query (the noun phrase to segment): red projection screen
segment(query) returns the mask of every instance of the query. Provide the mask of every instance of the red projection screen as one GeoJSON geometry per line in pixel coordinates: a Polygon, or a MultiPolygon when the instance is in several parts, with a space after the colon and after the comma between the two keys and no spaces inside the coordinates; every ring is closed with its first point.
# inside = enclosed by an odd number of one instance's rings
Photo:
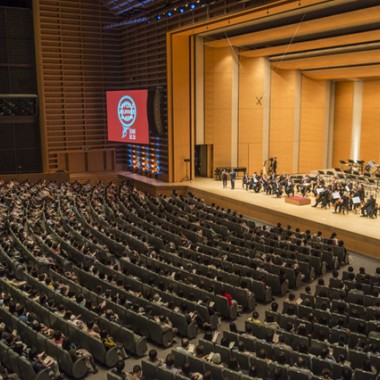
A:
{"type": "Polygon", "coordinates": [[[107,109],[108,141],[142,144],[149,144],[149,125],[147,111],[148,90],[124,90],[120,91],[106,91],[107,109]]]}

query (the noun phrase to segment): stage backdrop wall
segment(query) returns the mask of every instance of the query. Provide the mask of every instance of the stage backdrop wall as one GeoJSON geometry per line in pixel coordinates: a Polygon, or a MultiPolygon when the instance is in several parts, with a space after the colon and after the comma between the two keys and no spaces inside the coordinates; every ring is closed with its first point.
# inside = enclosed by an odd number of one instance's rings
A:
{"type": "Polygon", "coordinates": [[[231,145],[232,133],[231,129],[232,117],[232,97],[233,75],[233,51],[229,48],[217,49],[205,47],[205,140],[205,144],[214,144],[214,167],[231,166],[231,145]]]}

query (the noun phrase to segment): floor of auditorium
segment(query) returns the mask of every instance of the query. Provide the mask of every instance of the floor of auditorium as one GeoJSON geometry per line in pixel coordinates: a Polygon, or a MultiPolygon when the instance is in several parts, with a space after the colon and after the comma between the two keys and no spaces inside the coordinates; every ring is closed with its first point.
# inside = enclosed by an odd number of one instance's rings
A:
{"type": "MultiPolygon", "coordinates": [[[[380,261],[372,258],[366,257],[362,255],[354,253],[351,253],[352,263],[351,265],[358,271],[359,267],[366,267],[368,273],[373,273],[375,269],[380,263],[380,261]]],[[[97,374],[88,376],[89,380],[106,380],[106,370],[99,367],[99,371],[97,374]]],[[[171,350],[172,348],[162,349],[150,343],[148,345],[148,350],[152,348],[156,348],[160,358],[164,358],[171,350]]],[[[131,358],[125,360],[126,370],[131,371],[134,365],[140,363],[141,359],[131,358]]],[[[246,318],[251,315],[247,313],[242,315],[235,321],[239,330],[244,330],[244,323],[246,318]]],[[[263,319],[266,308],[270,307],[270,304],[266,305],[258,304],[255,310],[259,312],[261,321],[263,319]]],[[[227,321],[221,323],[221,325],[218,330],[221,332],[224,330],[228,330],[229,326],[227,321]]],[[[276,298],[276,302],[280,305],[279,309],[282,310],[282,302],[285,300],[286,296],[281,298],[276,298]]],[[[298,295],[303,292],[305,285],[296,291],[291,290],[294,294],[298,295]]],[[[323,276],[322,276],[327,284],[332,272],[330,272],[323,276]]],[[[172,347],[179,346],[181,338],[177,337],[175,342],[172,347]]],[[[313,292],[317,281],[315,280],[310,284],[313,292]]],[[[197,338],[192,341],[192,343],[197,344],[197,338]]],[[[201,338],[202,331],[197,335],[201,338]]],[[[346,268],[346,267],[340,269],[340,273],[346,268]]]]}

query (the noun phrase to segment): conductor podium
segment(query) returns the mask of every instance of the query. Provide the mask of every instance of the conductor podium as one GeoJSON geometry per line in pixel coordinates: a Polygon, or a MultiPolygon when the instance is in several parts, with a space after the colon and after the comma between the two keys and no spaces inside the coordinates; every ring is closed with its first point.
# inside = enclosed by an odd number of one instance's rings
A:
{"type": "Polygon", "coordinates": [[[311,202],[310,198],[306,198],[297,196],[293,196],[291,197],[287,197],[285,198],[285,202],[288,203],[300,206],[305,205],[307,205],[311,203],[311,202]]]}

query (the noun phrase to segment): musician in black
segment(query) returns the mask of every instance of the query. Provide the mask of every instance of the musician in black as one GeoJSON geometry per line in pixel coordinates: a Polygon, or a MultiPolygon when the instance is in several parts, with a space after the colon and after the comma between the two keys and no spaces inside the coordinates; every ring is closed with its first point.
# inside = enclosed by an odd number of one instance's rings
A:
{"type": "Polygon", "coordinates": [[[365,193],[364,188],[361,184],[357,184],[352,190],[350,193],[351,194],[351,198],[349,204],[349,209],[354,211],[355,215],[357,212],[357,210],[364,201],[365,197],[365,193]]]}
{"type": "Polygon", "coordinates": [[[294,184],[290,177],[289,177],[285,180],[284,184],[285,192],[288,197],[291,195],[294,196],[294,184]]]}
{"type": "Polygon", "coordinates": [[[335,202],[334,213],[341,213],[343,210],[343,215],[345,210],[348,210],[349,200],[350,200],[349,195],[347,192],[344,192],[342,196],[335,202]]]}
{"type": "Polygon", "coordinates": [[[271,177],[265,176],[265,174],[262,178],[263,186],[263,188],[265,192],[267,195],[271,195],[272,193],[273,184],[272,181],[271,177]]]}
{"type": "Polygon", "coordinates": [[[272,163],[272,170],[275,175],[277,175],[277,159],[278,158],[274,157],[272,163]]]}
{"type": "Polygon", "coordinates": [[[315,201],[316,201],[314,205],[311,206],[313,207],[317,207],[321,202],[321,208],[326,208],[328,204],[330,207],[330,193],[329,189],[323,186],[319,191],[316,196],[315,201]]]}
{"type": "Polygon", "coordinates": [[[303,178],[301,183],[297,185],[297,189],[299,193],[300,191],[302,195],[304,198],[310,191],[311,184],[311,180],[309,176],[307,175],[306,174],[303,178]]]}
{"type": "Polygon", "coordinates": [[[231,169],[230,175],[231,189],[234,189],[235,188],[236,172],[235,173],[234,169],[231,169]]]}
{"type": "Polygon", "coordinates": [[[320,175],[318,175],[315,182],[313,184],[313,191],[315,196],[317,196],[318,195],[316,191],[316,189],[325,187],[325,182],[324,178],[320,175]]]}
{"type": "Polygon", "coordinates": [[[283,192],[282,188],[282,184],[279,177],[278,177],[274,180],[272,180],[272,194],[274,194],[277,198],[281,198],[283,192]]]}
{"type": "Polygon", "coordinates": [[[374,212],[376,205],[376,201],[373,195],[370,195],[370,197],[362,208],[361,211],[361,217],[363,217],[372,216],[374,212]]]}
{"type": "Polygon", "coordinates": [[[253,189],[255,193],[257,193],[261,190],[262,186],[262,178],[256,173],[258,172],[254,172],[254,173],[251,179],[252,185],[252,189],[253,189]]]}
{"type": "Polygon", "coordinates": [[[243,189],[245,186],[246,190],[248,190],[249,180],[249,178],[246,172],[245,172],[242,179],[242,185],[243,189]]]}
{"type": "Polygon", "coordinates": [[[227,173],[225,169],[223,169],[222,174],[223,189],[224,188],[228,187],[227,186],[227,173]]]}

